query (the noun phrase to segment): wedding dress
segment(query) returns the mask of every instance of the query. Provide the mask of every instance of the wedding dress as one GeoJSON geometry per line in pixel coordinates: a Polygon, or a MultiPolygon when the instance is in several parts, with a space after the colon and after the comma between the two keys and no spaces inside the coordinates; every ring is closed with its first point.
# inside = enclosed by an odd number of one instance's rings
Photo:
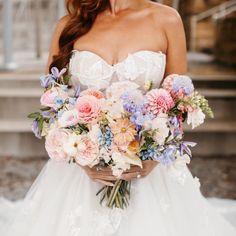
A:
{"type": "MultiPolygon", "coordinates": [[[[0,236],[111,236],[190,236],[236,236],[236,230],[230,223],[217,213],[205,198],[201,194],[199,189],[200,185],[197,178],[193,178],[187,167],[180,170],[176,169],[168,170],[159,165],[145,178],[132,181],[130,206],[126,210],[104,208],[99,203],[99,197],[94,196],[102,185],[91,181],[84,171],[75,164],[60,163],[49,160],[32,186],[26,197],[14,213],[15,217],[8,221],[8,226],[2,227],[0,236]]],[[[74,50],[70,62],[69,68],[72,75],[72,84],[75,89],[79,84],[81,89],[92,88],[103,90],[109,86],[113,81],[131,80],[143,87],[146,80],[152,80],[154,85],[158,87],[163,79],[166,62],[166,57],[164,53],[144,50],[129,54],[126,59],[114,65],[109,64],[97,54],[89,51],[80,51],[74,50]]]]}

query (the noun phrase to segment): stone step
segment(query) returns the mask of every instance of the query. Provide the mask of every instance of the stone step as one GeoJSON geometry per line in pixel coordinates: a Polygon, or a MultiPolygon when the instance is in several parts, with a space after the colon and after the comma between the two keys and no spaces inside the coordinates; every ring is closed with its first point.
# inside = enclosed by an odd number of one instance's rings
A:
{"type": "Polygon", "coordinates": [[[40,82],[38,78],[37,79],[38,75],[30,74],[19,74],[16,79],[10,74],[4,74],[2,73],[0,77],[0,79],[1,89],[2,89],[6,88],[10,90],[11,89],[28,88],[26,89],[36,88],[40,88],[40,82]]]}
{"type": "Polygon", "coordinates": [[[208,98],[209,104],[212,109],[214,113],[214,119],[217,120],[232,120],[234,116],[235,118],[236,116],[236,108],[235,110],[236,104],[236,98],[232,98],[228,97],[230,98],[208,98]]]}
{"type": "Polygon", "coordinates": [[[227,132],[196,132],[190,133],[192,132],[186,132],[185,135],[184,140],[189,141],[195,142],[198,144],[193,148],[192,149],[193,157],[196,156],[204,156],[209,157],[220,156],[224,157],[225,156],[235,156],[236,154],[235,141],[236,137],[236,133],[234,132],[229,133],[227,132]]]}

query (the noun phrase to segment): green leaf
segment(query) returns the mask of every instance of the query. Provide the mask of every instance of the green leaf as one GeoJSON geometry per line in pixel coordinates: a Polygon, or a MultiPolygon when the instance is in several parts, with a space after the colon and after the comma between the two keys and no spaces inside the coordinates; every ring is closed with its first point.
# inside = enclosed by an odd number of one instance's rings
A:
{"type": "Polygon", "coordinates": [[[31,119],[38,119],[42,117],[41,113],[39,112],[32,112],[34,113],[30,113],[27,117],[31,119]]]}
{"type": "Polygon", "coordinates": [[[44,121],[43,118],[39,119],[38,124],[38,125],[40,132],[41,133],[43,129],[43,123],[44,121]]]}
{"type": "Polygon", "coordinates": [[[67,75],[63,77],[63,80],[64,84],[68,84],[70,80],[71,76],[67,75]]]}

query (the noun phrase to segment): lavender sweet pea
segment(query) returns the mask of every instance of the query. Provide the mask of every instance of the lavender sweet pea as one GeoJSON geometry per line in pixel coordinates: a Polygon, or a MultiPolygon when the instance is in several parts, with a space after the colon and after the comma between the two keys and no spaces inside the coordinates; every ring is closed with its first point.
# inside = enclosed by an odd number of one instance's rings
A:
{"type": "Polygon", "coordinates": [[[184,141],[180,143],[180,154],[182,155],[184,154],[184,150],[189,156],[193,156],[191,154],[191,151],[189,147],[188,146],[192,147],[196,146],[196,143],[194,142],[190,142],[184,141]]]}
{"type": "Polygon", "coordinates": [[[64,68],[60,71],[59,72],[58,68],[54,67],[51,69],[51,72],[52,76],[56,79],[60,78],[63,74],[66,74],[64,73],[68,70],[65,68],[64,68]]]}
{"type": "Polygon", "coordinates": [[[41,139],[42,138],[40,132],[38,124],[39,123],[35,120],[34,120],[31,127],[34,134],[37,138],[41,139]]]}
{"type": "Polygon", "coordinates": [[[43,76],[40,77],[39,80],[40,78],[40,83],[43,88],[47,88],[54,83],[55,83],[55,81],[54,77],[50,74],[49,75],[43,76]]]}

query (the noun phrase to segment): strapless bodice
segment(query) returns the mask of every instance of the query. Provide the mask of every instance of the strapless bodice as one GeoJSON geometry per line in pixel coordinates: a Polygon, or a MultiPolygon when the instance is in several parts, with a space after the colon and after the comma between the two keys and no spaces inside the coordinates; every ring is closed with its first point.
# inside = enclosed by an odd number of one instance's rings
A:
{"type": "Polygon", "coordinates": [[[166,56],[164,53],[145,50],[139,51],[134,53],[130,53],[124,60],[113,65],[111,65],[105,61],[102,57],[90,51],[83,51],[73,50],[69,65],[69,71],[72,76],[71,81],[73,87],[76,88],[80,85],[81,89],[91,88],[96,89],[103,90],[109,86],[112,82],[125,80],[129,80],[133,81],[143,87],[146,81],[153,82],[154,87],[159,87],[164,75],[166,63],[166,56]]]}

